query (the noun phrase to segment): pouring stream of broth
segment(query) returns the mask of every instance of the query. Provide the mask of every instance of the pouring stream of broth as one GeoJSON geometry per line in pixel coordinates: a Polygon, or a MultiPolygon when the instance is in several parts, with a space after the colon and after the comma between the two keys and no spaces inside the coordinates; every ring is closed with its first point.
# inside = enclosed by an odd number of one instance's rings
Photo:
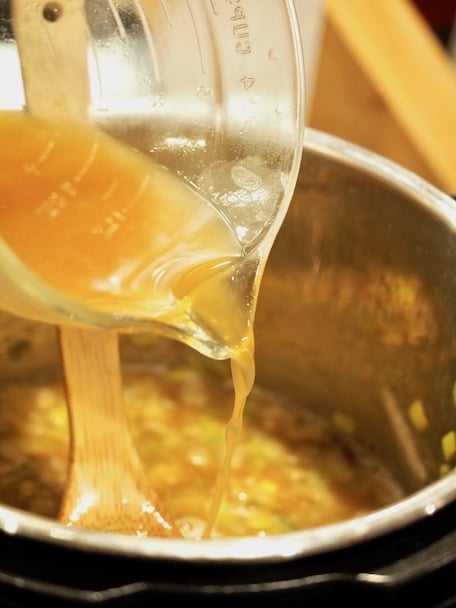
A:
{"type": "MultiPolygon", "coordinates": [[[[1,131],[3,150],[12,139],[15,143],[2,198],[0,219],[3,238],[28,266],[52,286],[74,298],[115,312],[120,310],[149,313],[167,324],[188,311],[211,321],[218,338],[231,348],[235,401],[232,418],[227,427],[226,450],[204,536],[210,536],[227,482],[230,461],[241,431],[243,407],[254,380],[253,337],[249,307],[232,288],[232,272],[241,252],[229,229],[208,206],[186,192],[163,172],[150,165],[139,155],[135,156],[99,133],[86,132],[82,125],[87,122],[88,94],[85,60],[79,50],[86,45],[81,0],[76,1],[62,19],[53,24],[52,57],[41,13],[24,0],[15,1],[13,17],[26,90],[27,108],[36,118],[3,113],[1,131]],[[144,276],[153,274],[161,277],[151,294],[145,286],[144,276]],[[100,290],[95,284],[117,277],[113,294],[108,286],[100,290]],[[158,245],[170,229],[172,234],[164,250],[158,245]],[[174,231],[177,216],[185,230],[174,231]],[[65,50],[65,61],[59,62],[59,47],[65,50]],[[170,295],[181,302],[169,307],[170,295]],[[81,129],[70,123],[68,119],[81,121],[81,129]],[[134,261],[133,267],[121,266],[125,260],[134,261]],[[72,69],[67,68],[73,48],[72,69]]],[[[131,443],[123,409],[121,370],[116,332],[78,328],[64,325],[59,328],[71,423],[71,454],[69,479],[62,505],[62,520],[68,524],[140,535],[177,536],[179,530],[167,515],[141,469],[141,465],[131,443]]]]}

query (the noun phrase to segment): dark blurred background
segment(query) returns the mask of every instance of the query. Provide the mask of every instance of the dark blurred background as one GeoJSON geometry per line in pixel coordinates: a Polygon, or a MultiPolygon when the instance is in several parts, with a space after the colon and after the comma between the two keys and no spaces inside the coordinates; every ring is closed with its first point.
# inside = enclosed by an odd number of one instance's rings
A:
{"type": "Polygon", "coordinates": [[[437,37],[445,48],[449,49],[454,31],[456,20],[456,0],[413,0],[413,3],[425,19],[437,37]]]}

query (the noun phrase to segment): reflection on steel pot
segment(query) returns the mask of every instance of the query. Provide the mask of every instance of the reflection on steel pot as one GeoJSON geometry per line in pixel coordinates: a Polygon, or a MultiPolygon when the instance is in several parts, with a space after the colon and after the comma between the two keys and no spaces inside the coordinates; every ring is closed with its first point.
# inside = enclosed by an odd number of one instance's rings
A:
{"type": "MultiPolygon", "coordinates": [[[[381,605],[388,595],[405,601],[420,589],[421,605],[435,605],[452,592],[451,579],[456,563],[456,419],[455,396],[456,366],[456,207],[452,200],[413,174],[361,148],[316,131],[308,130],[299,181],[290,210],[272,251],[263,280],[256,319],[257,384],[279,391],[313,410],[337,427],[350,420],[350,433],[383,461],[406,490],[406,497],[369,514],[330,525],[267,537],[198,541],[175,539],[145,539],[66,528],[56,522],[6,507],[0,508],[0,597],[13,606],[29,606],[44,601],[48,604],[146,606],[154,599],[196,598],[201,605],[277,605],[278,600],[300,606],[305,599],[323,603],[335,598],[381,605]]],[[[54,328],[3,314],[0,320],[2,375],[5,379],[27,375],[34,367],[59,363],[54,328]]],[[[151,347],[125,334],[120,341],[124,363],[154,357],[154,353],[183,359],[196,354],[177,342],[160,341],[151,347]]]]}

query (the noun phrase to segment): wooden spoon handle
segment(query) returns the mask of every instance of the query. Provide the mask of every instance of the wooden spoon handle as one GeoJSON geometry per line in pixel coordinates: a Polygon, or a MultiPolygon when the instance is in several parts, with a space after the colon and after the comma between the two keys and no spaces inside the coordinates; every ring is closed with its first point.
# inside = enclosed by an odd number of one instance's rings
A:
{"type": "Polygon", "coordinates": [[[14,32],[20,58],[27,106],[30,111],[41,116],[58,119],[64,117],[74,120],[87,121],[90,100],[87,58],[88,32],[85,16],[85,0],[68,0],[52,3],[45,0],[13,0],[11,3],[14,32]],[[46,19],[46,7],[52,4],[55,8],[54,19],[46,19]]]}
{"type": "MultiPolygon", "coordinates": [[[[117,333],[61,326],[60,335],[71,424],[71,457],[69,479],[61,510],[61,518],[68,523],[85,527],[145,535],[177,536],[179,532],[158,506],[158,498],[144,475],[137,455],[131,443],[122,398],[122,388],[117,333]]],[[[87,57],[88,33],[85,15],[85,0],[68,0],[51,4],[44,0],[13,0],[12,5],[12,20],[19,52],[27,106],[29,111],[39,116],[85,122],[89,121],[90,92],[87,57]]]]}
{"type": "Polygon", "coordinates": [[[59,331],[71,425],[71,454],[69,478],[61,508],[60,519],[71,525],[114,531],[142,536],[179,536],[179,531],[159,504],[159,498],[151,487],[132,443],[122,396],[121,371],[117,335],[113,332],[62,326],[59,331]]]}

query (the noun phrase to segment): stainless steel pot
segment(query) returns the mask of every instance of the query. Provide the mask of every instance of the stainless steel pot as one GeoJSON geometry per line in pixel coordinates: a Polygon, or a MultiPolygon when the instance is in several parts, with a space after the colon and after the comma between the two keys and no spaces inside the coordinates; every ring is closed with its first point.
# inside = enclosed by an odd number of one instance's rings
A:
{"type": "MultiPolygon", "coordinates": [[[[362,517],[314,529],[271,537],[201,541],[137,538],[72,529],[10,508],[0,508],[0,543],[9,559],[0,560],[0,593],[26,593],[31,597],[95,603],[126,600],[125,605],[142,605],[144,598],[195,594],[201,599],[221,597],[239,600],[261,594],[263,605],[269,593],[289,593],[300,599],[305,589],[320,587],[323,581],[343,571],[362,587],[390,582],[382,554],[401,561],[427,538],[434,552],[433,530],[438,531],[438,544],[449,534],[440,563],[456,567],[455,547],[456,455],[441,445],[456,429],[455,387],[456,373],[456,207],[453,200],[413,174],[378,156],[342,140],[308,129],[299,181],[291,207],[271,254],[263,280],[257,314],[257,383],[282,391],[332,421],[342,414],[354,422],[355,438],[369,446],[393,471],[408,493],[402,501],[362,517]],[[420,432],[409,419],[409,407],[420,399],[430,425],[420,432]],[[47,555],[46,568],[41,558],[38,573],[23,564],[34,556],[47,555]],[[358,578],[371,567],[371,578],[358,578]],[[386,553],[377,550],[385,541],[386,553]]],[[[54,328],[2,314],[0,330],[3,377],[23,375],[36,366],[58,362],[54,328]]],[[[153,357],[157,347],[139,346],[127,336],[121,337],[124,362],[140,357],[153,357]]],[[[159,356],[195,357],[194,353],[177,343],[163,342],[159,356]]],[[[428,560],[419,558],[412,579],[428,560]]]]}

